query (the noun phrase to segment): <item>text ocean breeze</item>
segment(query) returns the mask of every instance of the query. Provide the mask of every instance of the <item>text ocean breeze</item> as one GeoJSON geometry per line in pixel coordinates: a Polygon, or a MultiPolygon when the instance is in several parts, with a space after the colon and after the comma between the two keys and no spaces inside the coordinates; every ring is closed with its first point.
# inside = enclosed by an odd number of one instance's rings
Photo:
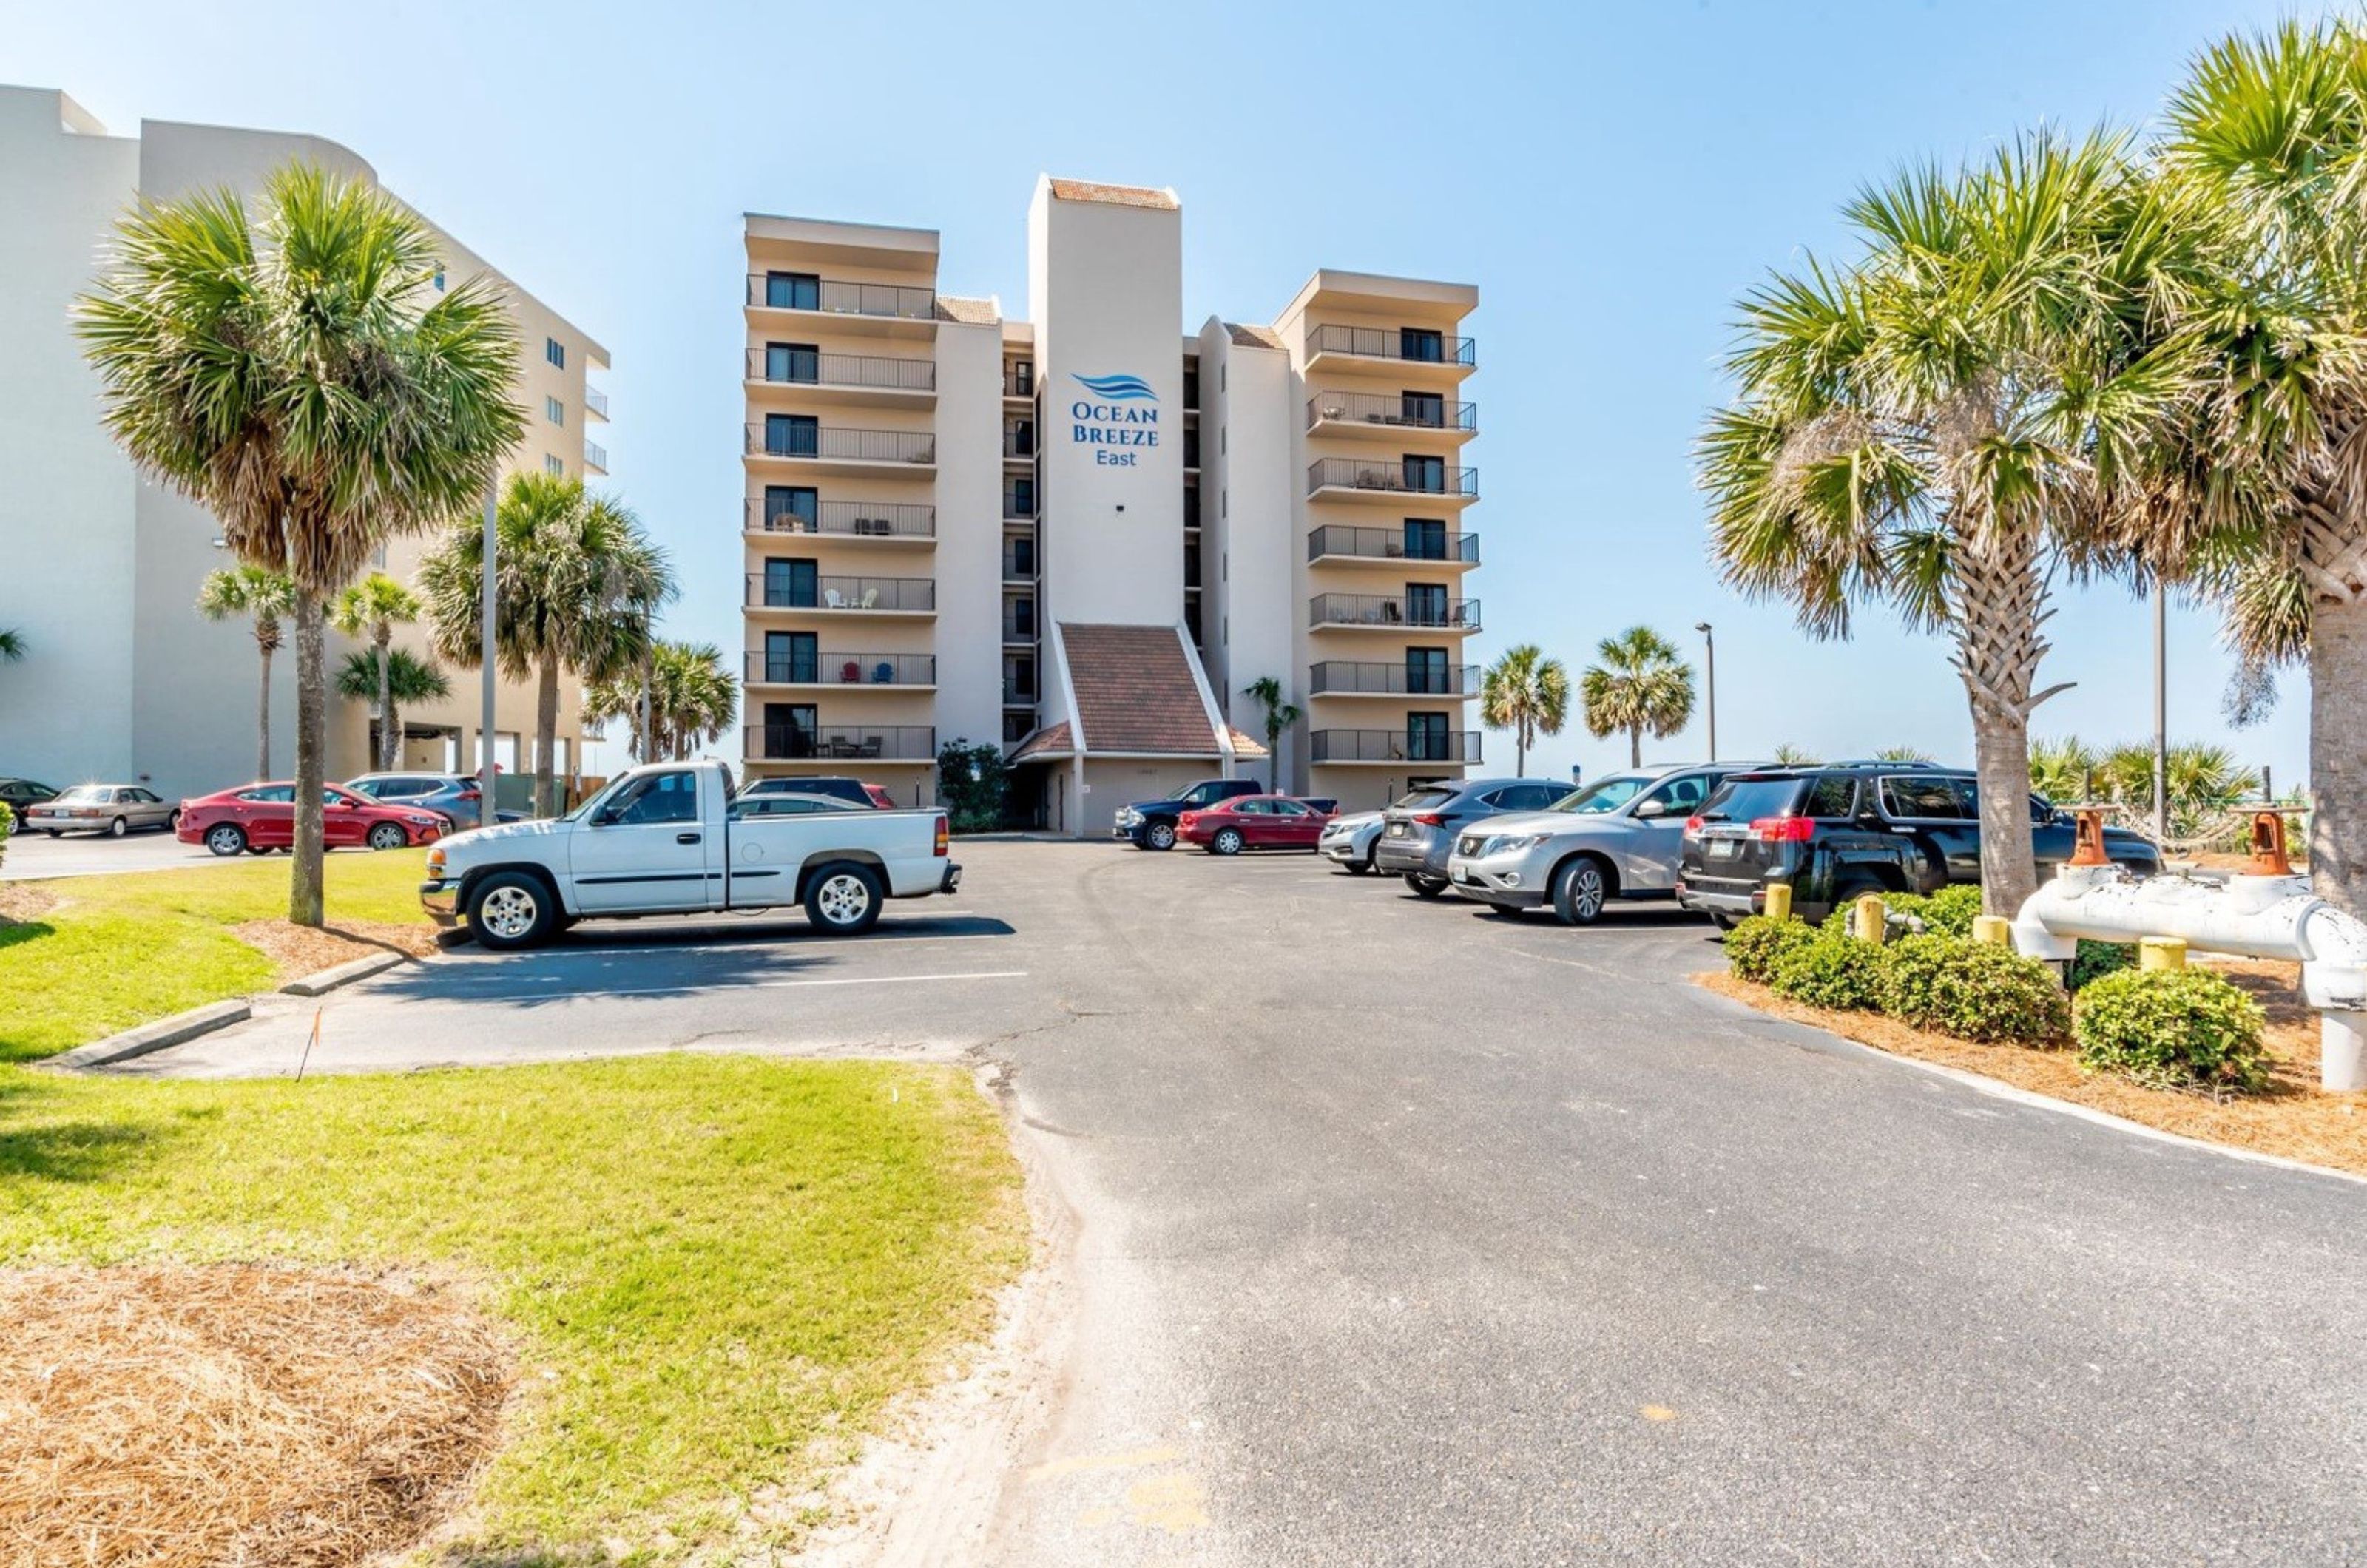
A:
{"type": "Polygon", "coordinates": [[[1073,423],[1072,441],[1096,447],[1093,457],[1098,466],[1132,467],[1138,464],[1138,452],[1126,449],[1155,447],[1159,443],[1159,410],[1128,402],[1100,401],[1082,399],[1072,402],[1070,412],[1073,423]]]}

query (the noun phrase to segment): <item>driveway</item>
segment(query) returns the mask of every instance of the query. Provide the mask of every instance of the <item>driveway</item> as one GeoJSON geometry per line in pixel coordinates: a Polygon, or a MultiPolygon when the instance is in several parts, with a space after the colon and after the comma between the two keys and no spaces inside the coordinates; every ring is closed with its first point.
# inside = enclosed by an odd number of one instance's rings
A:
{"type": "Polygon", "coordinates": [[[65,834],[53,840],[39,829],[11,834],[0,863],[0,881],[70,877],[125,871],[144,871],[215,863],[216,858],[201,846],[181,844],[171,833],[151,830],[130,833],[119,840],[94,834],[65,834]]]}
{"type": "MultiPolygon", "coordinates": [[[[1048,1427],[1007,1480],[989,1560],[1015,1564],[1950,1563],[2343,1563],[2367,1554],[2367,1186],[2186,1146],[2033,1105],[1740,1010],[1686,981],[1717,957],[1708,927],[1645,907],[1587,931],[1500,917],[1293,860],[1224,860],[1090,845],[968,844],[964,895],[900,908],[871,940],[839,943],[747,923],[626,927],[528,959],[445,962],[332,998],[313,1066],[331,1070],[679,1046],[992,1056],[1011,1065],[1022,1125],[1075,1215],[1073,1330],[1048,1427]]],[[[146,1060],[143,1071],[287,1072],[312,1021],[308,1007],[146,1060]]]]}

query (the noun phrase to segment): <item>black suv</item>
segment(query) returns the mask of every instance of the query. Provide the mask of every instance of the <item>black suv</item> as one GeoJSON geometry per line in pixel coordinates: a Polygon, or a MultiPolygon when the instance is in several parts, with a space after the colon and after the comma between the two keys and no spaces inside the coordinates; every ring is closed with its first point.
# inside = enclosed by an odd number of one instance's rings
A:
{"type": "MultiPolygon", "coordinates": [[[[1930,768],[1877,765],[1755,771],[1730,776],[1687,823],[1675,892],[1682,907],[1711,914],[1722,927],[1763,909],[1766,884],[1790,883],[1795,913],[1812,922],[1868,891],[1932,892],[1952,883],[1978,883],[1980,858],[1976,778],[1971,773],[1930,768]]],[[[2029,800],[2034,852],[2042,879],[2072,854],[2074,830],[2069,816],[2035,795],[2029,800]]],[[[2141,876],[2159,871],[2158,852],[2151,842],[2127,829],[2105,829],[2106,850],[2112,859],[2141,876]]]]}
{"type": "Polygon", "coordinates": [[[1131,803],[1117,809],[1113,825],[1113,838],[1130,841],[1138,849],[1167,852],[1176,843],[1178,820],[1184,811],[1202,809],[1227,799],[1272,792],[1251,778],[1202,780],[1183,787],[1162,799],[1131,803]]]}

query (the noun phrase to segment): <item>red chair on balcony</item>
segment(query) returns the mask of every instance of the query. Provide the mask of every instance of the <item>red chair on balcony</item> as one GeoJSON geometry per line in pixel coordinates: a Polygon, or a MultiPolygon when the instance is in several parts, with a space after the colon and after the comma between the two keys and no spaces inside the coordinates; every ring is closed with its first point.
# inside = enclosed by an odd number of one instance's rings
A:
{"type": "Polygon", "coordinates": [[[858,683],[861,679],[861,671],[859,662],[848,660],[842,667],[842,682],[847,683],[858,683]]]}

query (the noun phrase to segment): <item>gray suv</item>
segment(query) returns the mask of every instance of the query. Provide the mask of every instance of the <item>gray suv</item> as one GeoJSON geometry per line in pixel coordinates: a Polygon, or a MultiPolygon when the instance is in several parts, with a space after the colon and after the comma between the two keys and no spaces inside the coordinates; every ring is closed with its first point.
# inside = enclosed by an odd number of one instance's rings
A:
{"type": "Polygon", "coordinates": [[[1728,773],[1750,772],[1755,764],[1739,762],[1653,767],[1614,773],[1567,795],[1547,811],[1491,818],[1459,833],[1447,866],[1454,891],[1510,914],[1546,905],[1567,925],[1592,924],[1612,898],[1668,898],[1675,894],[1685,825],[1728,773]]]}
{"type": "Polygon", "coordinates": [[[1412,789],[1386,811],[1380,834],[1374,846],[1373,862],[1377,871],[1400,874],[1409,887],[1424,897],[1437,897],[1448,890],[1448,861],[1458,834],[1469,824],[1507,812],[1532,812],[1543,809],[1573,792],[1570,784],[1546,779],[1496,778],[1444,782],[1412,789]]]}

